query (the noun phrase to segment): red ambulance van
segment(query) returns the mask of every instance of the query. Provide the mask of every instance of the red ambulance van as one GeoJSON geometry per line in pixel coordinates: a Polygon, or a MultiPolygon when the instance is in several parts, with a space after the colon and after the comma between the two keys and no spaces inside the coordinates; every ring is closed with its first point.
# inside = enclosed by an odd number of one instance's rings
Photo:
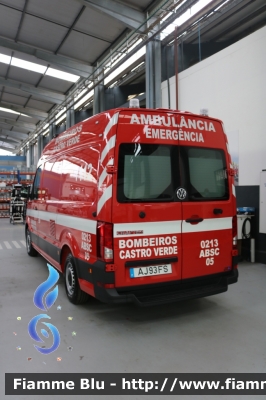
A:
{"type": "Polygon", "coordinates": [[[159,304],[212,295],[226,291],[229,284],[238,282],[236,202],[233,171],[226,138],[221,120],[185,112],[161,109],[123,108],[107,111],[92,117],[72,127],[54,139],[46,146],[38,163],[37,170],[28,204],[25,228],[27,251],[30,256],[41,254],[47,261],[64,274],[66,291],[69,300],[75,304],[82,303],[92,296],[106,303],[134,302],[141,306],[159,304]]]}

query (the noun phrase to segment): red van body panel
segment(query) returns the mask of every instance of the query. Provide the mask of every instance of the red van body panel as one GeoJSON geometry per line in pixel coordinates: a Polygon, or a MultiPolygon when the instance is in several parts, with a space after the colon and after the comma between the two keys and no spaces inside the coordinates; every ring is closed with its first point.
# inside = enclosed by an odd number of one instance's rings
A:
{"type": "Polygon", "coordinates": [[[92,296],[109,303],[134,302],[139,305],[150,305],[210,295],[226,291],[229,284],[237,281],[238,274],[237,267],[236,233],[233,221],[236,213],[236,201],[231,161],[226,137],[221,121],[204,116],[171,110],[135,109],[115,109],[92,117],[74,126],[51,141],[45,148],[38,165],[32,193],[27,206],[26,231],[30,231],[32,246],[63,274],[66,254],[71,253],[75,260],[80,289],[92,296]]]}

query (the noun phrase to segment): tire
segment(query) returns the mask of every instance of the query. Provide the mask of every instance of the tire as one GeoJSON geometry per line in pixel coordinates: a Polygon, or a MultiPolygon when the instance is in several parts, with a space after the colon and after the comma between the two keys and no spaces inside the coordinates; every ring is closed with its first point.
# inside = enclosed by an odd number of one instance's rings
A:
{"type": "Polygon", "coordinates": [[[27,229],[26,232],[26,247],[28,255],[32,257],[36,257],[38,254],[38,252],[33,248],[31,239],[31,235],[29,229],[27,229]]]}
{"type": "Polygon", "coordinates": [[[80,304],[84,303],[88,300],[89,296],[89,295],[81,290],[79,284],[76,269],[75,262],[73,257],[71,253],[70,252],[66,258],[64,272],[65,270],[65,287],[67,296],[70,302],[74,304],[80,304]]]}

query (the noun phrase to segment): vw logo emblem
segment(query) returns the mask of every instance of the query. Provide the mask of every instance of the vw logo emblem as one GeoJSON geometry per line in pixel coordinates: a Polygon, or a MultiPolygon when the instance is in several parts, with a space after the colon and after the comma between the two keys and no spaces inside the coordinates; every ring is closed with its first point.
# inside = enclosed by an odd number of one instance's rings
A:
{"type": "Polygon", "coordinates": [[[184,200],[186,198],[187,194],[186,190],[183,188],[179,188],[178,190],[177,188],[177,192],[176,195],[177,193],[177,198],[180,200],[184,200]]]}

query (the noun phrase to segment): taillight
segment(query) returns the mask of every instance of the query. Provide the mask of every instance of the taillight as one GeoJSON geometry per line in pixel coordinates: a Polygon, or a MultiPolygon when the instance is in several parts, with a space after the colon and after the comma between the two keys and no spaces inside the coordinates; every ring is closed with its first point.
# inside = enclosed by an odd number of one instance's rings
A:
{"type": "Polygon", "coordinates": [[[111,223],[99,222],[97,224],[97,252],[98,258],[99,258],[106,262],[113,262],[113,226],[111,223]]]}
{"type": "Polygon", "coordinates": [[[233,244],[233,248],[236,249],[237,247],[237,216],[235,216],[237,215],[233,216],[232,224],[232,228],[233,244]]]}

